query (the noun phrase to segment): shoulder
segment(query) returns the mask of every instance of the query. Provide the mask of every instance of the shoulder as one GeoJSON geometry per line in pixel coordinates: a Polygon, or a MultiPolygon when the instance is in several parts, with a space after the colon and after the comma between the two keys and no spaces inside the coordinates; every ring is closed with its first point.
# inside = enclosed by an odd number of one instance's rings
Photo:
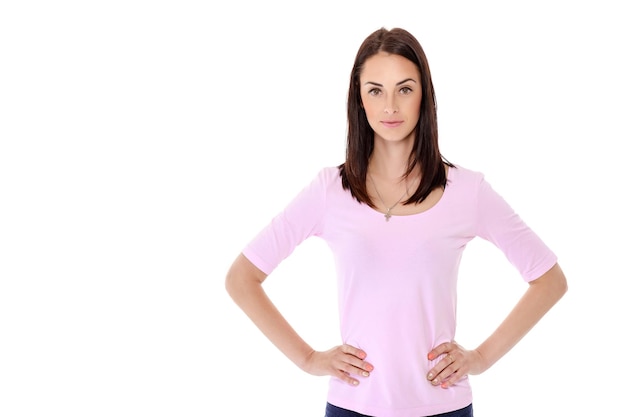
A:
{"type": "Polygon", "coordinates": [[[323,188],[327,188],[341,182],[340,173],[339,168],[335,166],[327,166],[320,169],[315,176],[312,181],[312,183],[322,186],[323,188]]]}
{"type": "Polygon", "coordinates": [[[483,172],[478,170],[468,168],[464,166],[455,164],[455,167],[450,167],[448,171],[448,176],[447,191],[457,199],[467,204],[479,203],[480,201],[491,198],[492,194],[495,192],[483,172]]]}
{"type": "Polygon", "coordinates": [[[335,166],[328,166],[321,168],[318,173],[318,177],[322,177],[326,180],[334,181],[335,180],[340,177],[340,172],[339,167],[335,166]]]}
{"type": "Polygon", "coordinates": [[[483,173],[479,171],[468,168],[461,165],[455,164],[454,167],[449,167],[448,172],[448,184],[454,187],[459,186],[463,187],[474,186],[478,186],[483,182],[485,177],[483,173]]]}
{"type": "Polygon", "coordinates": [[[337,186],[338,183],[340,187],[341,181],[338,167],[325,166],[317,171],[317,172],[302,189],[299,196],[309,196],[309,198],[318,198],[327,196],[330,191],[334,190],[337,186]]]}

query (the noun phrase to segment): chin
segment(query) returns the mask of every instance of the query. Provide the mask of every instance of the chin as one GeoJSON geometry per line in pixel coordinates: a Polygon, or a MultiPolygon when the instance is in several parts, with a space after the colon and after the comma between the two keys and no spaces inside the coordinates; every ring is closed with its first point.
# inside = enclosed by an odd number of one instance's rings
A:
{"type": "Polygon", "coordinates": [[[395,142],[397,143],[405,141],[410,140],[410,137],[405,135],[400,135],[396,136],[380,136],[381,139],[386,142],[395,142]]]}

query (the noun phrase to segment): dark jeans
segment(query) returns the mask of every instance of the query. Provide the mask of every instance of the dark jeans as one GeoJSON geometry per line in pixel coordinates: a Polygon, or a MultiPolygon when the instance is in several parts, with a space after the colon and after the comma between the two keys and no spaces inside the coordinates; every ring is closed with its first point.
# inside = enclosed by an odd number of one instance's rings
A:
{"type": "MultiPolygon", "coordinates": [[[[365,415],[335,406],[327,402],[325,417],[375,417],[365,415]]],[[[472,403],[465,408],[432,416],[425,416],[428,417],[473,417],[473,412],[472,403]]]]}

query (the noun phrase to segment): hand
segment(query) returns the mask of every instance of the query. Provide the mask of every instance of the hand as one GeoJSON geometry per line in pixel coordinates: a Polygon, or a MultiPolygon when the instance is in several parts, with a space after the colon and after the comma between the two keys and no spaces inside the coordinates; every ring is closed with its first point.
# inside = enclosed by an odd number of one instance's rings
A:
{"type": "Polygon", "coordinates": [[[479,352],[475,350],[467,350],[453,341],[440,344],[428,353],[428,360],[432,361],[439,356],[443,355],[443,358],[427,373],[427,379],[435,386],[439,385],[443,388],[448,388],[464,377],[469,374],[480,374],[484,369],[483,360],[479,352]]]}
{"type": "Polygon", "coordinates": [[[373,365],[365,361],[366,353],[362,350],[346,344],[344,344],[323,352],[313,351],[307,359],[303,369],[310,374],[319,376],[328,375],[334,376],[351,385],[356,386],[359,384],[359,380],[351,376],[352,375],[363,377],[368,377],[374,368],[373,365]]]}

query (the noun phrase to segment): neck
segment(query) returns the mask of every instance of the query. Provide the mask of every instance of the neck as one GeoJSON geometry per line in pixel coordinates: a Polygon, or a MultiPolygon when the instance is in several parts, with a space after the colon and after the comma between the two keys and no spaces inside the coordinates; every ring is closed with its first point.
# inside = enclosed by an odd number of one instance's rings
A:
{"type": "Polygon", "coordinates": [[[387,146],[375,148],[370,158],[368,165],[368,172],[378,178],[389,181],[401,181],[406,173],[410,154],[410,149],[408,152],[400,149],[396,149],[387,146]]]}
{"type": "Polygon", "coordinates": [[[375,134],[374,137],[374,147],[368,165],[368,172],[372,173],[382,179],[393,181],[398,181],[403,179],[407,169],[415,138],[413,134],[400,141],[392,141],[386,140],[375,134]]]}

